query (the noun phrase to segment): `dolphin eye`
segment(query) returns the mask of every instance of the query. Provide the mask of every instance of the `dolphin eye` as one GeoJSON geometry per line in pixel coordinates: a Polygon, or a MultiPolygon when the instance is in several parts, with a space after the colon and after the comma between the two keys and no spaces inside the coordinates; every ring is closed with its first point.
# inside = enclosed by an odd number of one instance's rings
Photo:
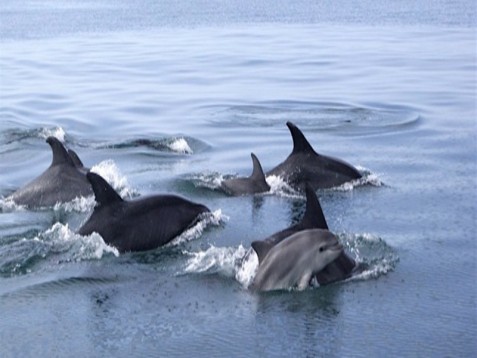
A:
{"type": "Polygon", "coordinates": [[[319,248],[319,252],[323,252],[324,251],[324,247],[323,246],[319,248]]]}

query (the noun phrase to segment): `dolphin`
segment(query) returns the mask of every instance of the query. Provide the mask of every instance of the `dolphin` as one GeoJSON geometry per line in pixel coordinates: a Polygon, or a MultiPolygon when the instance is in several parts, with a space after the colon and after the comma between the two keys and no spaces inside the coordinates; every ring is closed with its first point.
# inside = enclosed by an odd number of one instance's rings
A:
{"type": "Polygon", "coordinates": [[[97,204],[89,218],[77,232],[81,235],[89,235],[96,231],[106,243],[115,247],[121,252],[150,250],[165,245],[195,223],[200,214],[210,212],[208,208],[201,204],[197,204],[175,195],[157,195],[131,200],[123,200],[115,190],[99,175],[88,171],[87,178],[91,184],[97,204]]]}
{"type": "Polygon", "coordinates": [[[52,206],[58,203],[67,202],[72,200],[77,197],[93,195],[91,186],[86,177],[85,170],[78,156],[72,151],[77,159],[73,159],[61,142],[56,137],[49,137],[45,140],[51,147],[53,157],[51,164],[40,176],[16,191],[7,198],[19,205],[23,205],[29,207],[43,207],[52,206]],[[79,167],[79,163],[81,163],[81,168],[79,167]]]}
{"type": "Polygon", "coordinates": [[[264,173],[261,165],[258,159],[253,152],[251,154],[253,165],[253,170],[251,176],[244,178],[235,178],[222,181],[221,188],[228,194],[234,196],[267,192],[270,190],[270,187],[266,181],[264,173]]]}
{"type": "Polygon", "coordinates": [[[86,175],[89,170],[89,168],[85,167],[76,152],[71,149],[68,149],[68,153],[74,164],[76,168],[80,171],[85,175],[86,175]]]}
{"type": "Polygon", "coordinates": [[[257,253],[259,260],[259,265],[257,273],[251,285],[252,290],[261,291],[267,291],[283,289],[290,289],[296,287],[300,290],[305,289],[309,284],[313,276],[319,272],[327,265],[338,257],[341,253],[343,249],[336,236],[327,230],[317,229],[311,229],[298,232],[288,237],[268,250],[262,251],[262,246],[269,245],[265,242],[259,242],[252,246],[257,253]]]}
{"type": "MultiPolygon", "coordinates": [[[[267,251],[288,237],[298,232],[309,229],[320,229],[327,230],[329,229],[315,190],[307,183],[305,192],[306,194],[306,208],[302,220],[296,224],[291,226],[272,235],[261,241],[256,241],[252,243],[252,247],[257,253],[256,247],[260,246],[261,255],[266,255],[267,251]],[[261,244],[262,241],[266,244],[261,244]]],[[[315,275],[316,279],[320,285],[326,285],[350,277],[356,266],[356,262],[343,251],[342,251],[336,259],[331,262],[315,275]]]]}
{"type": "Polygon", "coordinates": [[[286,123],[290,131],[293,141],[293,150],[286,160],[274,168],[267,172],[267,176],[274,175],[280,177],[295,189],[302,191],[306,182],[310,183],[314,190],[335,187],[349,181],[361,178],[359,171],[351,165],[339,159],[323,155],[316,153],[299,128],[295,126],[291,121],[286,123]]]}

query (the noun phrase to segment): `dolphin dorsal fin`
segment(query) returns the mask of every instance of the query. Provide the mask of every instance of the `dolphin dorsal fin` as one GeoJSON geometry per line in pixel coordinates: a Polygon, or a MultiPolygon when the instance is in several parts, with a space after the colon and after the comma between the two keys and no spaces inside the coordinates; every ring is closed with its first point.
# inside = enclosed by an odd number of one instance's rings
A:
{"type": "Polygon", "coordinates": [[[274,245],[266,241],[255,241],[250,244],[256,253],[258,257],[259,263],[260,264],[273,246],[274,245]]]}
{"type": "Polygon", "coordinates": [[[46,139],[46,141],[50,146],[51,147],[53,156],[51,166],[59,165],[62,164],[66,164],[71,166],[75,166],[75,165],[72,159],[63,145],[56,137],[51,136],[46,139]]]}
{"type": "Polygon", "coordinates": [[[76,152],[70,149],[68,149],[68,153],[74,164],[77,168],[83,168],[84,166],[82,162],[76,152]]]}
{"type": "Polygon", "coordinates": [[[318,198],[315,191],[309,183],[306,183],[306,206],[305,213],[302,219],[301,224],[306,228],[313,228],[324,229],[328,230],[328,226],[325,218],[318,198]]]}
{"type": "Polygon", "coordinates": [[[288,127],[290,131],[292,137],[293,143],[293,149],[292,154],[303,153],[303,152],[307,153],[308,152],[313,153],[317,155],[317,154],[300,129],[295,125],[291,122],[289,120],[286,124],[288,127]]]}
{"type": "Polygon", "coordinates": [[[258,182],[262,182],[266,183],[266,179],[261,165],[258,159],[253,152],[251,155],[253,163],[253,171],[250,177],[253,180],[258,182]]]}
{"type": "Polygon", "coordinates": [[[97,174],[92,172],[87,172],[87,178],[91,184],[95,197],[95,199],[99,206],[106,205],[113,203],[119,203],[124,201],[119,195],[101,176],[97,174]]]}

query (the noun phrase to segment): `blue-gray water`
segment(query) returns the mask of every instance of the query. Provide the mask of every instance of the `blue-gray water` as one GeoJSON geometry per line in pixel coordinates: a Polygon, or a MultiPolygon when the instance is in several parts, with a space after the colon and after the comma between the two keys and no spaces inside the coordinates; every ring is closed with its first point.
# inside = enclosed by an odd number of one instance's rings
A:
{"type": "Polygon", "coordinates": [[[0,356],[282,356],[371,357],[394,356],[471,357],[477,354],[476,224],[477,214],[476,5],[474,1],[239,1],[19,1],[5,0],[0,11],[0,356]],[[361,168],[365,180],[342,187],[318,192],[331,230],[338,233],[349,253],[368,268],[364,273],[346,282],[306,290],[259,295],[245,288],[254,271],[240,262],[252,242],[284,228],[300,218],[304,200],[271,177],[273,192],[264,196],[229,198],[214,189],[225,175],[248,175],[251,171],[250,151],[256,153],[266,171],[285,159],[291,149],[291,139],[285,124],[288,119],[298,124],[318,152],[339,157],[361,168]],[[32,212],[11,205],[2,199],[48,167],[52,155],[44,139],[53,134],[77,151],[85,164],[103,174],[126,197],[171,191],[207,205],[215,216],[187,233],[170,246],[144,253],[118,255],[97,236],[83,238],[74,233],[92,209],[92,199],[32,212]]]}

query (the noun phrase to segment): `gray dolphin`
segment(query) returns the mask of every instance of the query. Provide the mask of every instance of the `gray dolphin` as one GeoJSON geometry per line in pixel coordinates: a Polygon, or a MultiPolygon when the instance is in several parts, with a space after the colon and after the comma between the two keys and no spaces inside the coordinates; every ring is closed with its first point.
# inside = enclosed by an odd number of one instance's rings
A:
{"type": "MultiPolygon", "coordinates": [[[[328,230],[328,226],[316,193],[314,189],[308,184],[306,184],[306,208],[302,220],[296,224],[274,234],[261,241],[256,241],[252,243],[252,248],[257,252],[258,245],[262,255],[266,255],[267,251],[291,235],[297,232],[309,229],[321,229],[328,230]]],[[[320,271],[316,273],[315,277],[320,285],[324,285],[350,277],[356,266],[356,262],[343,251],[342,251],[338,257],[327,265],[320,271]]]]}
{"type": "Polygon", "coordinates": [[[85,167],[76,152],[71,149],[68,149],[68,153],[74,164],[76,168],[86,175],[89,170],[89,168],[85,167]]]}
{"type": "Polygon", "coordinates": [[[266,181],[264,173],[261,165],[258,159],[253,152],[251,154],[253,165],[253,170],[251,176],[244,178],[236,178],[224,180],[221,185],[222,188],[227,194],[235,196],[267,192],[270,190],[270,187],[266,181]]]}
{"type": "Polygon", "coordinates": [[[259,245],[255,244],[254,248],[259,258],[259,268],[251,286],[252,290],[263,291],[297,288],[302,290],[308,287],[312,277],[340,255],[343,249],[336,236],[327,230],[317,229],[311,229],[298,232],[288,237],[263,253],[261,249],[266,243],[262,241],[259,245]]]}
{"type": "Polygon", "coordinates": [[[87,178],[91,183],[97,204],[91,216],[77,232],[81,235],[89,235],[94,232],[99,233],[106,243],[115,247],[121,252],[151,250],[166,244],[176,237],[196,222],[200,214],[209,212],[208,208],[201,204],[197,204],[175,195],[156,195],[128,201],[122,199],[117,193],[102,177],[89,171],[87,178]]]}
{"type": "Polygon", "coordinates": [[[349,164],[339,159],[323,155],[316,153],[299,128],[295,126],[292,122],[287,122],[293,141],[293,150],[286,160],[274,168],[267,172],[267,176],[272,175],[279,176],[295,189],[303,190],[306,182],[310,183],[314,189],[335,187],[351,180],[358,179],[361,175],[358,170],[349,164]]]}
{"type": "Polygon", "coordinates": [[[40,176],[16,191],[7,198],[13,200],[16,204],[31,207],[41,207],[52,206],[58,203],[67,202],[79,197],[92,195],[93,193],[91,186],[86,177],[85,170],[78,167],[79,163],[84,168],[76,153],[73,152],[77,159],[73,159],[59,140],[54,137],[49,137],[45,140],[51,147],[53,157],[51,165],[40,176]],[[75,160],[80,162],[75,164],[75,160]]]}

